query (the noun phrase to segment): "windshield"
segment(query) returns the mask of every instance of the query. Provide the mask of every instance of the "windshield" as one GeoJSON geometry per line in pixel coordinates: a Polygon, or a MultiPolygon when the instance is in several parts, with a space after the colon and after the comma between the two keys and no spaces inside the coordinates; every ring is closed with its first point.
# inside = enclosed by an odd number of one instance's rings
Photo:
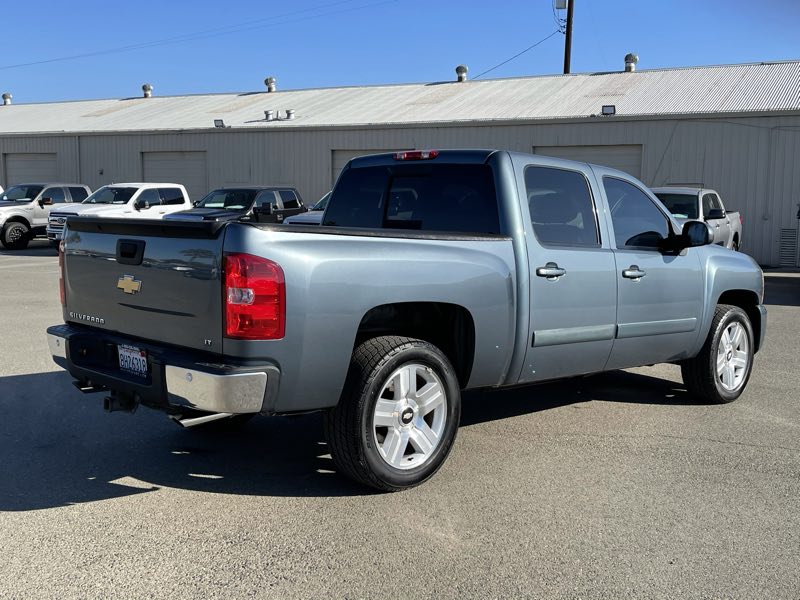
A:
{"type": "Polygon", "coordinates": [[[7,201],[29,201],[35,198],[42,190],[44,186],[34,185],[17,185],[11,187],[0,195],[0,200],[7,201]]]}
{"type": "Polygon", "coordinates": [[[222,190],[216,190],[210,193],[195,204],[195,208],[220,208],[228,210],[242,211],[248,210],[253,203],[258,190],[246,189],[226,189],[222,190]]]}
{"type": "Polygon", "coordinates": [[[99,189],[89,196],[82,202],[85,204],[126,204],[136,192],[139,189],[135,187],[110,187],[106,186],[99,189]]]}
{"type": "Polygon", "coordinates": [[[326,193],[314,206],[309,209],[311,211],[324,211],[327,206],[330,195],[331,197],[331,192],[326,193]]]}
{"type": "Polygon", "coordinates": [[[672,215],[679,218],[694,219],[698,219],[698,205],[697,196],[687,194],[665,193],[657,193],[656,195],[666,207],[672,215]]]}

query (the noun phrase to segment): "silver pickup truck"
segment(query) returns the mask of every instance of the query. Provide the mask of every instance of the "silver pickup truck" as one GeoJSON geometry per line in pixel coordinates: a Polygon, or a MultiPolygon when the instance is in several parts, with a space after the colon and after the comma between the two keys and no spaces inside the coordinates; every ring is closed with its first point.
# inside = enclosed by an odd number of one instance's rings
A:
{"type": "Polygon", "coordinates": [[[742,242],[742,218],[739,212],[726,210],[718,192],[712,189],[697,187],[675,187],[654,188],[651,190],[667,208],[680,226],[690,219],[706,221],[714,232],[713,243],[734,250],[738,251],[742,242]]]}
{"type": "Polygon", "coordinates": [[[762,272],[751,258],[710,244],[712,234],[707,224],[691,220],[680,230],[663,205],[637,180],[619,171],[593,165],[505,151],[448,151],[405,152],[356,158],[344,169],[333,191],[321,227],[212,221],[146,221],[75,217],[68,221],[62,254],[61,296],[65,323],[47,329],[52,356],[86,392],[104,391],[107,410],[134,410],[139,404],[164,411],[185,425],[257,413],[272,415],[322,410],[331,454],[340,472],[379,490],[400,490],[426,481],[441,466],[457,436],[461,390],[510,386],[662,362],[680,363],[687,388],[704,402],[732,402],[743,392],[766,330],[762,272]]]}

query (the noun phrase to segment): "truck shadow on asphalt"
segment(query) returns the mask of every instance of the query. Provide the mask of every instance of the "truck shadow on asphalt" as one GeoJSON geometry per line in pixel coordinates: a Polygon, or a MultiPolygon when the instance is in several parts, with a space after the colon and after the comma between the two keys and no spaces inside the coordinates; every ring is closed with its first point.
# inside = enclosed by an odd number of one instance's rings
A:
{"type": "MultiPolygon", "coordinates": [[[[363,495],[372,493],[337,474],[324,440],[320,414],[291,417],[257,418],[239,429],[212,428],[182,429],[160,413],[143,408],[133,415],[122,413],[104,414],[101,408],[102,394],[83,395],[73,388],[66,372],[0,377],[0,501],[0,511],[28,511],[151,493],[163,487],[196,491],[261,496],[338,496],[363,495]]],[[[593,400],[601,400],[655,404],[683,404],[691,401],[685,391],[672,382],[625,372],[614,372],[586,378],[510,390],[473,392],[464,395],[461,425],[465,427],[593,400]]]]}
{"type": "Polygon", "coordinates": [[[0,257],[5,256],[34,257],[51,256],[54,258],[58,256],[58,252],[56,248],[51,246],[47,240],[36,239],[38,240],[32,240],[27,248],[22,250],[9,250],[0,246],[0,257]]]}

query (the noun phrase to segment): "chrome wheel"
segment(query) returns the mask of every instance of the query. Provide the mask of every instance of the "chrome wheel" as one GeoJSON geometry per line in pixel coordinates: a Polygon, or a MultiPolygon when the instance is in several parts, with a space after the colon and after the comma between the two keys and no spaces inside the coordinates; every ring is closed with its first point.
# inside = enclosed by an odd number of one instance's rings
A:
{"type": "Polygon", "coordinates": [[[373,435],[380,455],[386,463],[395,468],[405,470],[421,466],[430,458],[440,444],[447,420],[447,399],[444,384],[431,367],[411,362],[399,368],[390,375],[380,392],[373,413],[373,435]]]}
{"type": "Polygon", "coordinates": [[[733,321],[725,328],[719,340],[716,363],[717,376],[723,388],[728,391],[733,391],[742,385],[748,369],[750,358],[748,336],[743,325],[737,321],[733,321]]]}

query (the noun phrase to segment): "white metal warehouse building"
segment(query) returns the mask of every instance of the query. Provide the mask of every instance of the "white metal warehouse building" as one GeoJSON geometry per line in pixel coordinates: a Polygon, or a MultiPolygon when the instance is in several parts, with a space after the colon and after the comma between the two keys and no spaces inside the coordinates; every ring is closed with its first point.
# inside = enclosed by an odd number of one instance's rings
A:
{"type": "Polygon", "coordinates": [[[163,97],[159,96],[40,104],[11,103],[0,108],[0,184],[39,180],[76,181],[96,188],[106,183],[126,181],[171,181],[185,184],[194,200],[216,187],[244,184],[295,185],[310,204],[327,191],[348,159],[360,154],[400,149],[441,148],[498,148],[552,155],[609,165],[627,171],[649,185],[700,184],[719,190],[727,207],[744,215],[743,249],[764,265],[798,265],[798,204],[800,200],[800,61],[707,67],[376,86],[163,97]],[[614,116],[601,115],[603,104],[615,106],[614,116]],[[222,120],[224,127],[214,127],[214,120],[222,120]]]}

